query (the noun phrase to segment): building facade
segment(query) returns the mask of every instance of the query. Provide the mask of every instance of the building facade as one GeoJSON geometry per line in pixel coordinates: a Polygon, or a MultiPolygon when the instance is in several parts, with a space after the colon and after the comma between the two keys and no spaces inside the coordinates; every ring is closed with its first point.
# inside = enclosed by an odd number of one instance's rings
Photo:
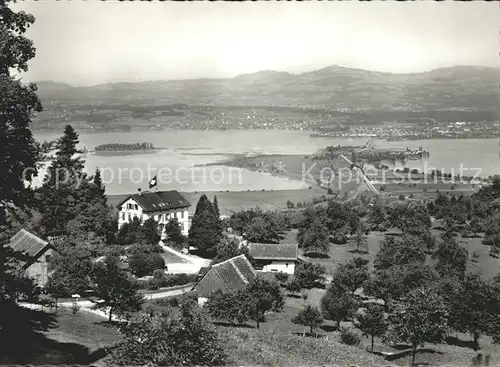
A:
{"type": "Polygon", "coordinates": [[[248,246],[249,252],[255,261],[255,269],[264,272],[281,272],[293,275],[295,271],[295,267],[298,260],[298,248],[297,244],[284,244],[262,243],[250,243],[248,246]]]}
{"type": "MultiPolygon", "coordinates": [[[[183,234],[188,235],[190,223],[188,210],[191,204],[178,192],[173,190],[170,191],[143,192],[129,196],[118,205],[118,228],[120,228],[126,223],[132,222],[135,217],[143,221],[153,217],[163,228],[172,218],[177,218],[183,234]]],[[[164,229],[162,229],[162,238],[166,237],[164,229]]]]}

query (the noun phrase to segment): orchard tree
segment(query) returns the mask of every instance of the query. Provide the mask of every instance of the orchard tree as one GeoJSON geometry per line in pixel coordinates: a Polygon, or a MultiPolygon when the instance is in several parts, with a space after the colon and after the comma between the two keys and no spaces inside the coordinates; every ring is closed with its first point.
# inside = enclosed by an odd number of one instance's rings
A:
{"type": "Polygon", "coordinates": [[[305,254],[328,254],[330,247],[329,233],[327,228],[319,219],[315,219],[307,229],[300,233],[299,242],[298,244],[300,248],[302,248],[305,254]]]}
{"type": "Polygon", "coordinates": [[[243,324],[251,319],[251,312],[254,311],[250,308],[250,304],[247,302],[247,297],[243,289],[235,292],[226,292],[224,293],[219,290],[212,294],[204,306],[208,313],[213,319],[226,321],[232,324],[243,324]]]}
{"type": "Polygon", "coordinates": [[[436,269],[442,276],[449,276],[452,274],[459,277],[463,277],[466,271],[468,259],[468,252],[465,248],[461,247],[453,237],[448,237],[443,241],[441,242],[432,256],[433,259],[437,260],[436,269]]]}
{"type": "Polygon", "coordinates": [[[292,319],[293,323],[306,326],[310,328],[310,334],[312,335],[315,328],[320,327],[323,323],[324,319],[318,307],[312,306],[308,304],[302,308],[298,315],[292,319]]]}
{"type": "Polygon", "coordinates": [[[353,293],[370,279],[370,276],[368,270],[368,260],[358,257],[357,257],[344,264],[339,265],[335,271],[331,284],[335,287],[339,289],[348,291],[353,293]]]}
{"type": "Polygon", "coordinates": [[[331,285],[321,299],[321,308],[325,319],[331,320],[336,322],[337,329],[340,329],[340,321],[346,320],[352,316],[358,307],[358,303],[355,297],[351,294],[343,290],[339,290],[332,286],[331,285]]]}
{"type": "Polygon", "coordinates": [[[295,272],[295,278],[299,281],[303,288],[310,289],[310,288],[319,287],[323,286],[324,276],[326,271],[325,267],[320,264],[317,264],[309,262],[302,262],[297,265],[295,272]]]}
{"type": "Polygon", "coordinates": [[[356,326],[363,332],[365,336],[371,336],[371,350],[373,353],[374,347],[374,338],[377,336],[382,336],[387,329],[387,322],[385,316],[383,307],[375,303],[368,303],[366,307],[359,310],[359,311],[356,315],[356,326]]]}
{"type": "Polygon", "coordinates": [[[479,339],[482,334],[486,334],[493,330],[490,326],[494,325],[498,316],[498,303],[499,299],[497,299],[495,289],[478,275],[473,273],[467,273],[459,285],[458,289],[453,294],[453,298],[449,306],[450,312],[450,323],[453,328],[458,331],[471,334],[473,339],[474,350],[479,350],[479,339]]]}
{"type": "Polygon", "coordinates": [[[260,321],[268,311],[281,312],[284,306],[284,297],[277,282],[267,280],[258,276],[250,282],[241,294],[245,296],[251,310],[251,318],[256,322],[257,330],[260,325],[260,321]]]}
{"type": "Polygon", "coordinates": [[[249,251],[248,246],[244,245],[240,245],[238,241],[234,238],[224,236],[221,240],[217,245],[215,251],[216,255],[212,262],[212,265],[219,263],[232,258],[243,254],[249,260],[252,265],[255,265],[255,261],[251,255],[249,251]]]}
{"type": "Polygon", "coordinates": [[[396,304],[394,311],[391,316],[389,329],[384,338],[384,342],[392,345],[399,342],[406,342],[410,344],[412,348],[411,359],[411,366],[415,365],[415,357],[417,348],[427,342],[435,343],[440,342],[444,339],[448,331],[448,313],[444,301],[434,288],[427,287],[423,287],[414,290],[404,297],[400,303],[396,304]]]}
{"type": "Polygon", "coordinates": [[[126,272],[118,268],[117,260],[113,258],[109,257],[104,264],[100,264],[93,269],[92,279],[95,284],[96,297],[101,301],[95,303],[95,308],[101,309],[105,309],[109,308],[109,321],[111,321],[114,313],[122,315],[128,312],[139,311],[143,303],[143,298],[138,292],[138,286],[130,280],[126,272]]]}
{"type": "Polygon", "coordinates": [[[302,290],[302,285],[300,281],[295,277],[291,280],[291,281],[286,284],[286,290],[295,296],[296,293],[300,292],[301,288],[302,290]]]}
{"type": "Polygon", "coordinates": [[[414,263],[423,264],[426,259],[426,246],[421,239],[415,236],[405,235],[400,238],[390,237],[383,240],[374,261],[374,266],[376,270],[387,269],[395,265],[404,265],[414,263]]]}

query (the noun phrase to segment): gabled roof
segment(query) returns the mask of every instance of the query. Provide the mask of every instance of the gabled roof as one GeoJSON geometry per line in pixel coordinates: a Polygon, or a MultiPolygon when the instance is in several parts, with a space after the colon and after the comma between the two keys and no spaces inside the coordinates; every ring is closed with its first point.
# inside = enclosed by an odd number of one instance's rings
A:
{"type": "Polygon", "coordinates": [[[33,234],[23,229],[21,229],[17,234],[13,236],[8,244],[14,251],[22,253],[32,258],[34,258],[46,248],[49,244],[45,241],[41,239],[33,234]]]}
{"type": "Polygon", "coordinates": [[[210,274],[214,275],[220,281],[220,285],[228,291],[235,291],[244,287],[252,280],[253,280],[256,274],[254,269],[251,264],[245,256],[246,255],[240,255],[214,265],[209,268],[198,282],[194,285],[193,290],[210,274]]]}
{"type": "Polygon", "coordinates": [[[145,212],[166,210],[187,207],[191,205],[179,192],[175,190],[165,191],[145,192],[134,194],[129,196],[125,199],[120,202],[117,206],[120,207],[123,203],[132,198],[136,202],[140,205],[145,212]]]}
{"type": "Polygon", "coordinates": [[[298,256],[298,244],[283,244],[261,243],[252,243],[248,245],[250,254],[254,259],[259,260],[287,260],[296,261],[298,256]]]}
{"type": "Polygon", "coordinates": [[[21,229],[17,234],[12,237],[10,241],[7,245],[13,250],[21,253],[28,257],[28,259],[19,262],[18,265],[24,268],[35,261],[45,252],[49,249],[52,249],[52,246],[47,242],[43,240],[31,233],[23,229],[21,229]]]}

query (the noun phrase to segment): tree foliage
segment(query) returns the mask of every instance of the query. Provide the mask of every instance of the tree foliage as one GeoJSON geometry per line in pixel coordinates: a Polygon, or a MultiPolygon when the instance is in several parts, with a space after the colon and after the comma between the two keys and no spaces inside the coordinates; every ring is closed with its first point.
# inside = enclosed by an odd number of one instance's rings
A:
{"type": "Polygon", "coordinates": [[[195,365],[206,366],[217,366],[225,364],[226,358],[223,347],[218,339],[216,331],[210,324],[203,311],[189,301],[181,300],[178,309],[171,309],[158,315],[150,315],[141,313],[129,323],[123,325],[120,330],[123,336],[123,340],[113,352],[109,360],[109,365],[119,365],[123,366],[138,365],[171,366],[191,366],[195,365]]]}
{"type": "Polygon", "coordinates": [[[295,271],[295,277],[300,283],[302,287],[308,289],[316,287],[322,287],[324,280],[324,275],[326,271],[325,267],[320,264],[313,263],[309,262],[301,262],[296,266],[295,271]]]}
{"type": "Polygon", "coordinates": [[[399,342],[408,342],[412,347],[412,367],[415,363],[415,356],[417,347],[422,345],[426,342],[430,342],[435,343],[443,340],[448,330],[448,313],[444,301],[434,288],[427,287],[423,287],[414,290],[405,296],[396,306],[390,318],[390,327],[384,338],[384,342],[391,344],[399,342]]]}
{"type": "Polygon", "coordinates": [[[297,316],[295,316],[292,320],[293,323],[306,326],[310,328],[310,334],[313,334],[314,329],[322,325],[324,320],[321,312],[318,307],[312,306],[308,304],[301,309],[297,316]]]}
{"type": "Polygon", "coordinates": [[[110,322],[114,313],[121,315],[131,312],[140,310],[143,302],[143,298],[138,292],[138,286],[129,279],[128,275],[124,271],[119,269],[116,259],[111,258],[107,258],[105,263],[97,265],[93,270],[92,279],[95,284],[95,296],[102,301],[96,302],[95,307],[99,309],[109,309],[109,318],[110,322]]]}

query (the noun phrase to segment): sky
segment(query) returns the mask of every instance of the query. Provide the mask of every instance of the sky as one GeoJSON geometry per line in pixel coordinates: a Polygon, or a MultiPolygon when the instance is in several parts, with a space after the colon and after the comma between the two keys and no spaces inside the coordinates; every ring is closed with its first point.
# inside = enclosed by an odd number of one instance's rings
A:
{"type": "Polygon", "coordinates": [[[51,80],[76,85],[94,85],[103,83],[195,78],[223,78],[265,70],[275,70],[301,73],[333,65],[396,73],[420,72],[440,67],[459,65],[500,66],[500,3],[479,1],[470,2],[434,1],[394,2],[234,2],[131,2],[66,0],[62,1],[47,0],[35,1],[30,0],[16,3],[11,8],[32,13],[37,20],[27,33],[37,48],[36,57],[30,62],[30,70],[22,76],[25,81],[51,80]]]}

